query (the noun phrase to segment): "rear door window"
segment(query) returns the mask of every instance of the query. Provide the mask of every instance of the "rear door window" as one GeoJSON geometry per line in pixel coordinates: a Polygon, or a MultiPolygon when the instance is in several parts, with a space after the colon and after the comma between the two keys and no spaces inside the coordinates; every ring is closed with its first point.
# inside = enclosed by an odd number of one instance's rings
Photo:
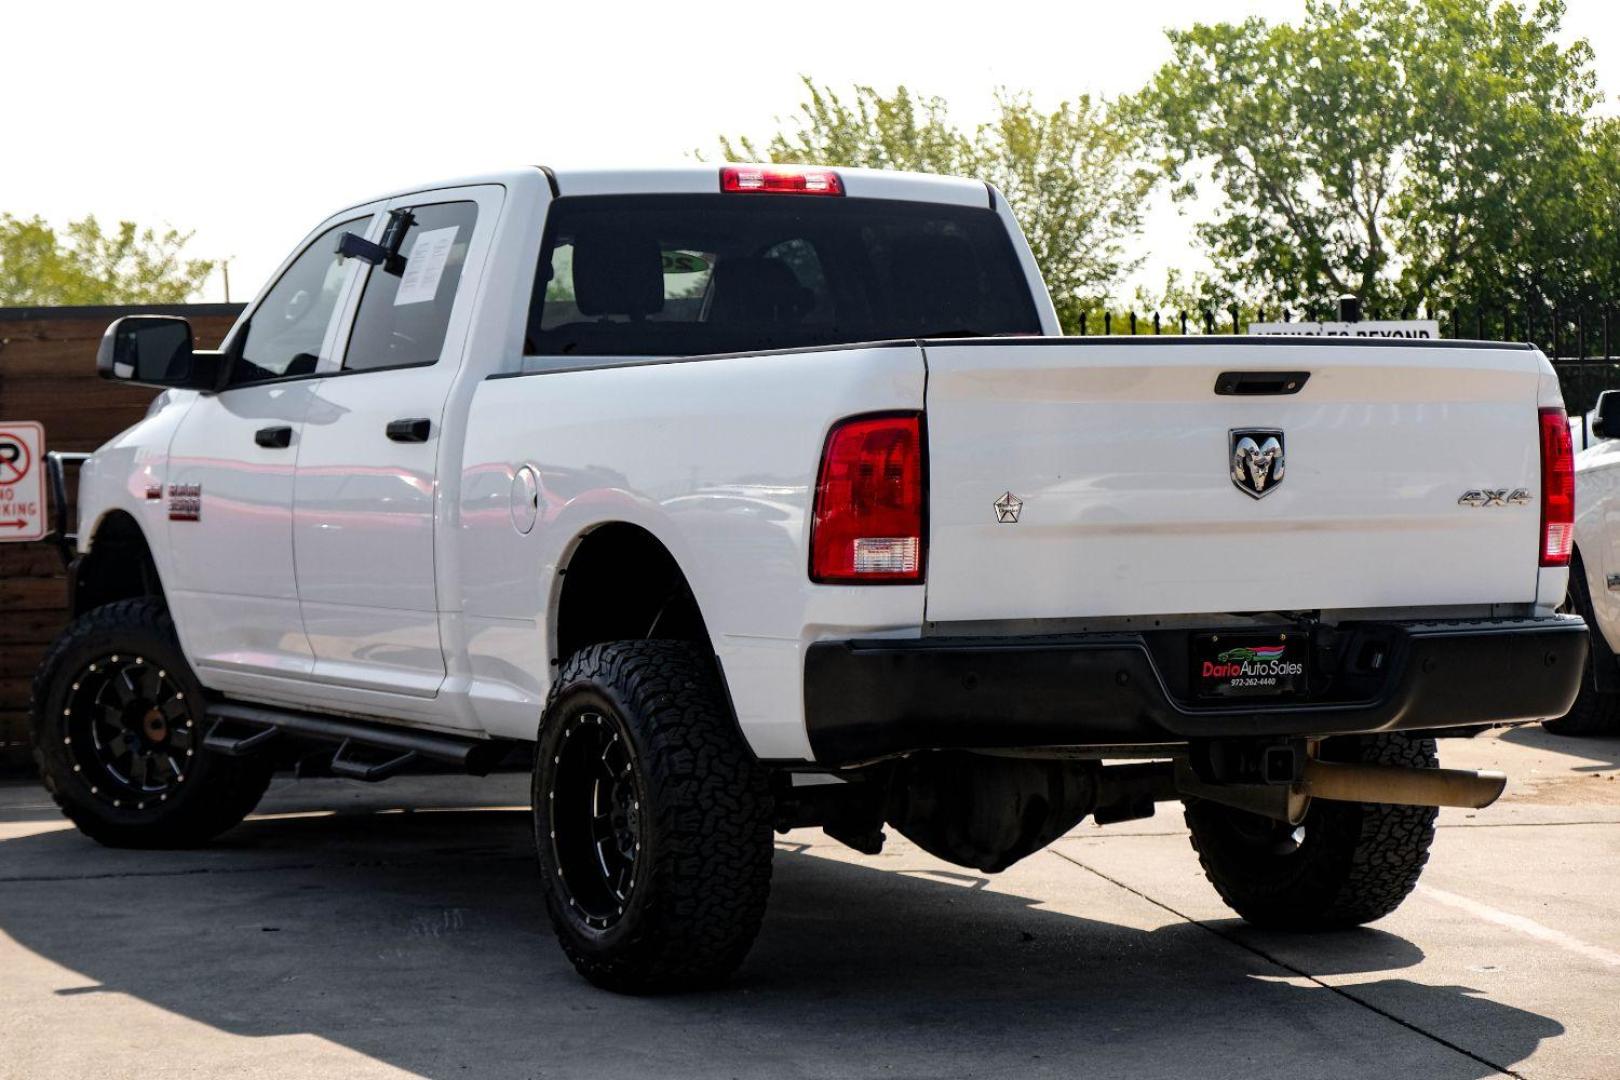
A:
{"type": "Polygon", "coordinates": [[[720,194],[712,195],[570,197],[556,201],[550,212],[525,349],[530,355],[677,356],[929,336],[1039,334],[1039,319],[1022,270],[1000,218],[992,210],[899,201],[720,194]]]}

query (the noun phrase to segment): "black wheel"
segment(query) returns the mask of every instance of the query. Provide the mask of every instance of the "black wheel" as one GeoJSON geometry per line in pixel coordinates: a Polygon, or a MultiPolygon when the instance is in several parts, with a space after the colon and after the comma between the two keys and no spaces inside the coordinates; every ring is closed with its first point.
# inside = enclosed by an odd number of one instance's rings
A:
{"type": "Polygon", "coordinates": [[[203,843],[239,822],[260,800],[272,775],[267,764],[221,757],[203,750],[204,695],[182,654],[168,612],[159,599],[125,600],[90,611],[70,624],[48,651],[34,679],[31,712],[34,756],[44,784],[64,814],[89,836],[111,847],[179,847],[203,843]]]}
{"type": "Polygon", "coordinates": [[[1571,563],[1567,598],[1559,611],[1581,615],[1587,621],[1590,642],[1579,692],[1570,710],[1562,717],[1543,721],[1544,728],[1554,734],[1575,736],[1620,733],[1620,694],[1597,689],[1594,665],[1599,662],[1613,663],[1613,657],[1595,621],[1583,564],[1577,556],[1571,563]]]}
{"type": "MultiPolygon", "coordinates": [[[[1185,817],[1204,872],[1228,906],[1249,922],[1268,927],[1296,930],[1337,929],[1368,923],[1393,912],[1416,885],[1433,842],[1436,808],[1313,800],[1301,825],[1296,827],[1203,800],[1187,800],[1185,817]]],[[[1434,739],[1395,733],[1327,740],[1321,754],[1327,760],[1433,768],[1438,765],[1434,739]]]]}
{"type": "Polygon", "coordinates": [[[721,692],[711,661],[684,642],[622,641],[589,647],[568,660],[559,674],[541,727],[534,774],[533,807],[539,860],[548,911],[565,954],[584,977],[607,990],[638,993],[704,988],[719,983],[741,963],[757,933],[768,897],[773,845],[768,775],[744,742],[721,692]]]}

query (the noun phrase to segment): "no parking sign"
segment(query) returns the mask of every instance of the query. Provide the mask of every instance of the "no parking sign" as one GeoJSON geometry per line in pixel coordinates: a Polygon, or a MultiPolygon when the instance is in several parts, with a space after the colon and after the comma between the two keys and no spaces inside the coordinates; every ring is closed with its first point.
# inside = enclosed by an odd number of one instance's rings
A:
{"type": "Polygon", "coordinates": [[[32,421],[0,421],[0,542],[40,540],[45,536],[44,434],[42,425],[32,421]]]}

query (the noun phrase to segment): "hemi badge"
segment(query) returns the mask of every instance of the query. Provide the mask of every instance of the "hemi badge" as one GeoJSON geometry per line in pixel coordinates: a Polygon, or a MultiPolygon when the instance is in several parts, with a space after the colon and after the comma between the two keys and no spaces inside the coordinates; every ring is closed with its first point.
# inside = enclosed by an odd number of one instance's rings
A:
{"type": "Polygon", "coordinates": [[[195,522],[200,520],[201,499],[202,489],[200,484],[172,484],[168,485],[168,517],[170,521],[195,522]]]}

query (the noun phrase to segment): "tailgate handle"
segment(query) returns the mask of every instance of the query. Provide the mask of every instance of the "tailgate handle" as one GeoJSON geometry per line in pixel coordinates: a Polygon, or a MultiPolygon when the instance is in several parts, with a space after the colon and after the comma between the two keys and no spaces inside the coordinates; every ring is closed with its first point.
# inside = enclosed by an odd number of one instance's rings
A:
{"type": "Polygon", "coordinates": [[[1273,371],[1253,372],[1229,371],[1218,374],[1215,384],[1215,394],[1226,396],[1289,395],[1299,392],[1309,377],[1309,372],[1285,372],[1273,371]]]}

